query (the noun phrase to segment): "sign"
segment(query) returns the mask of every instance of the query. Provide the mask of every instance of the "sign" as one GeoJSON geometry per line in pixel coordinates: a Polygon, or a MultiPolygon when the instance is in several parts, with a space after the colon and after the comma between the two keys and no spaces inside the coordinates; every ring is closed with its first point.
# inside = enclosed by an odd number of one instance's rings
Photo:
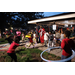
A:
{"type": "Polygon", "coordinates": [[[53,25],[52,28],[54,30],[56,30],[56,25],[53,25]]]}

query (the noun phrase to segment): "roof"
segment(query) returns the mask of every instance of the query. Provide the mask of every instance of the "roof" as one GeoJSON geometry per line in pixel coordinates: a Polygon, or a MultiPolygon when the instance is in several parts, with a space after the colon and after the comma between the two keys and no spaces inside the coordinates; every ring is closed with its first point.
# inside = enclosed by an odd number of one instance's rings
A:
{"type": "Polygon", "coordinates": [[[43,22],[52,21],[62,20],[67,19],[72,19],[73,18],[74,20],[75,16],[75,12],[68,12],[70,13],[65,13],[57,15],[52,16],[39,19],[28,21],[28,24],[35,24],[43,22]]]}

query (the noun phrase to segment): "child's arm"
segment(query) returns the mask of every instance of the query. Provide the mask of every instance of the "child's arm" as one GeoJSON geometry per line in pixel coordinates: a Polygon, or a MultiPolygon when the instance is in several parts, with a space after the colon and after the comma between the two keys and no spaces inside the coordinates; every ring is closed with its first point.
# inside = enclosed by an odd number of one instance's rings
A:
{"type": "Polygon", "coordinates": [[[61,43],[61,48],[64,49],[65,47],[65,41],[63,39],[61,43]]]}
{"type": "Polygon", "coordinates": [[[19,44],[19,46],[22,46],[26,44],[24,44],[19,44]]]}

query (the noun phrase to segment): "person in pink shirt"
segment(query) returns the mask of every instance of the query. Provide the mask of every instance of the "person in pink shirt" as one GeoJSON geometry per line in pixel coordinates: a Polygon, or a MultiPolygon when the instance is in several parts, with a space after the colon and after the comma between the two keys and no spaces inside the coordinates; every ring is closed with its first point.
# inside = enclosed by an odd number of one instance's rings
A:
{"type": "Polygon", "coordinates": [[[18,44],[19,42],[18,38],[15,37],[13,42],[11,44],[7,52],[7,53],[11,58],[11,63],[14,59],[15,62],[17,62],[17,57],[15,51],[15,49],[19,46],[23,46],[18,44]]]}
{"type": "Polygon", "coordinates": [[[20,42],[21,39],[21,31],[17,30],[19,31],[16,31],[16,33],[20,42]]]}

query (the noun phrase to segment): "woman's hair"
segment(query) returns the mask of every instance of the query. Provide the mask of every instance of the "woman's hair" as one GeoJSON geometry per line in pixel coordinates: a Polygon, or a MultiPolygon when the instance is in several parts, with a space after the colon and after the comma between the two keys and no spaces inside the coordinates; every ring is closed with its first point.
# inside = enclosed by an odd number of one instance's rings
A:
{"type": "Polygon", "coordinates": [[[65,37],[70,37],[71,33],[71,32],[67,30],[63,33],[67,36],[65,37]]]}

